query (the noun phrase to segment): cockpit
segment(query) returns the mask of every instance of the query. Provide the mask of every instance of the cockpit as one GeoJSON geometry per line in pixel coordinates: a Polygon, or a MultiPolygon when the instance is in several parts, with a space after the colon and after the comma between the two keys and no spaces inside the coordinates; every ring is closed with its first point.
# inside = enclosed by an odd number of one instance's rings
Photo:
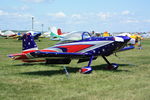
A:
{"type": "Polygon", "coordinates": [[[66,35],[66,36],[62,38],[60,43],[64,43],[68,42],[77,41],[84,40],[88,38],[91,38],[91,34],[88,32],[80,31],[76,31],[78,32],[71,32],[67,34],[66,35]]]}

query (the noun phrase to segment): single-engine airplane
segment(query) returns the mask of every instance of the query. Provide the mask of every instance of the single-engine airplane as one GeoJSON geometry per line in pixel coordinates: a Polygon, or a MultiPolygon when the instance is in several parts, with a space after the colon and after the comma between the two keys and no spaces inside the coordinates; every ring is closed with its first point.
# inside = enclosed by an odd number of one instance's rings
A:
{"type": "Polygon", "coordinates": [[[112,63],[109,62],[106,58],[106,56],[108,56],[119,51],[130,50],[128,49],[132,49],[135,47],[125,47],[127,43],[130,39],[128,36],[121,36],[101,37],[92,37],[92,35],[88,32],[72,32],[74,33],[69,33],[63,38],[61,42],[51,47],[45,48],[47,49],[38,50],[38,48],[31,34],[29,33],[23,35],[22,44],[22,53],[7,55],[11,58],[15,60],[21,60],[28,63],[31,62],[45,62],[48,64],[68,64],[70,63],[72,59],[79,59],[78,62],[79,63],[88,61],[88,65],[85,67],[81,68],[80,72],[83,73],[91,73],[92,71],[91,65],[92,61],[96,59],[98,56],[102,56],[102,57],[106,62],[108,65],[107,69],[108,68],[110,70],[115,70],[118,68],[118,64],[112,63]]]}

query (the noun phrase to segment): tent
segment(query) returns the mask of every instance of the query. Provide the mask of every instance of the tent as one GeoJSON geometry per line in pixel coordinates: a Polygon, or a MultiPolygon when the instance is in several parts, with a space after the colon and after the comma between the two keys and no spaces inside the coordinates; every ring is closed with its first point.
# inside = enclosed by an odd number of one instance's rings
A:
{"type": "Polygon", "coordinates": [[[12,31],[6,31],[0,34],[3,36],[7,36],[7,37],[16,35],[17,34],[12,31]]]}

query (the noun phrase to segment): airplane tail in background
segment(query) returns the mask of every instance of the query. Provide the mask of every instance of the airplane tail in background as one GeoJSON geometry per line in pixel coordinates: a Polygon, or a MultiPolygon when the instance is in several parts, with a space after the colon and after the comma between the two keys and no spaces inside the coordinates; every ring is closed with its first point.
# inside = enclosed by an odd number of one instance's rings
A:
{"type": "Polygon", "coordinates": [[[61,40],[59,39],[63,36],[61,36],[62,34],[61,29],[57,29],[56,27],[50,27],[50,39],[53,40],[61,40]]]}
{"type": "Polygon", "coordinates": [[[28,34],[24,34],[22,40],[22,47],[23,53],[25,51],[34,50],[38,50],[38,48],[35,42],[34,43],[34,39],[32,35],[30,34],[32,33],[26,33],[28,34]]]}
{"type": "Polygon", "coordinates": [[[61,29],[57,29],[57,33],[58,35],[62,35],[62,33],[61,29]]]}

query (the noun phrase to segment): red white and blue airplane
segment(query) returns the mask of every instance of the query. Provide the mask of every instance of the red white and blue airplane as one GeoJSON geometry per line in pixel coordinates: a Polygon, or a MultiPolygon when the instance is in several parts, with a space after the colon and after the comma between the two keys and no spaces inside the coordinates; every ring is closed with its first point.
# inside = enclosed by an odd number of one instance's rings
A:
{"type": "Polygon", "coordinates": [[[92,71],[91,65],[92,61],[96,59],[98,56],[102,56],[102,57],[106,62],[108,65],[108,67],[107,68],[111,70],[115,70],[118,68],[118,64],[110,63],[106,58],[106,56],[108,56],[119,51],[130,50],[128,49],[132,49],[135,47],[125,47],[127,43],[130,39],[128,36],[121,36],[101,37],[97,37],[93,36],[88,32],[72,32],[74,33],[69,33],[63,38],[61,42],[51,47],[45,48],[47,49],[38,50],[38,48],[31,34],[29,33],[23,35],[22,45],[23,49],[22,53],[7,55],[11,58],[15,60],[21,60],[24,62],[45,62],[49,64],[68,64],[70,63],[72,59],[79,59],[78,62],[79,63],[88,61],[88,65],[85,67],[81,68],[80,72],[83,73],[91,73],[92,71]]]}

